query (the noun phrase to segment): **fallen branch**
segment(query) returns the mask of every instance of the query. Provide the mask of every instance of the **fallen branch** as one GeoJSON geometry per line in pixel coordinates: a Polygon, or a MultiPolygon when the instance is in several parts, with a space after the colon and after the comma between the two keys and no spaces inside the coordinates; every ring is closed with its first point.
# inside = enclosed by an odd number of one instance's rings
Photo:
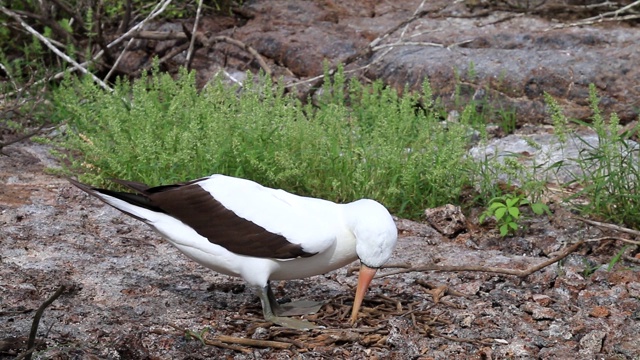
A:
{"type": "Polygon", "coordinates": [[[39,323],[45,309],[55,301],[62,293],[67,288],[63,285],[61,285],[56,292],[43,303],[37,310],[33,320],[27,344],[27,350],[22,354],[16,358],[16,360],[23,359],[30,360],[32,353],[35,349],[35,342],[39,325],[39,323]]]}
{"type": "MultiPolygon", "coordinates": [[[[158,3],[147,17],[130,29],[127,32],[111,42],[107,44],[106,49],[109,49],[115,46],[124,40],[129,39],[132,34],[140,31],[141,28],[149,21],[163,12],[172,0],[164,0],[160,3],[158,3]]],[[[39,80],[30,85],[37,85],[54,79],[56,80],[62,78],[66,73],[78,70],[86,70],[85,67],[101,58],[105,54],[105,50],[101,50],[89,60],[73,66],[58,73],[51,77],[39,80]]],[[[15,91],[4,94],[0,94],[0,100],[1,100],[14,95],[24,90],[24,87],[15,91]]],[[[90,74],[95,78],[96,75],[90,74]]],[[[3,6],[0,10],[4,9],[3,6]]]]}
{"type": "Polygon", "coordinates": [[[572,216],[572,218],[576,219],[588,224],[617,231],[627,233],[636,236],[640,236],[640,231],[635,230],[623,227],[618,225],[600,222],[592,220],[587,219],[579,216],[572,216]]]}
{"type": "Polygon", "coordinates": [[[40,133],[45,126],[46,124],[42,123],[44,124],[41,125],[35,130],[31,132],[18,137],[18,138],[2,143],[0,141],[0,151],[5,147],[22,141],[30,138],[40,133]]]}
{"type": "Polygon", "coordinates": [[[213,340],[205,339],[204,342],[207,345],[219,347],[241,352],[247,354],[254,352],[250,349],[230,344],[227,344],[217,340],[213,340]]]}
{"type": "Polygon", "coordinates": [[[264,59],[257,50],[241,41],[225,36],[217,36],[209,38],[200,33],[199,32],[196,36],[198,40],[206,47],[210,47],[214,44],[219,42],[223,42],[237,46],[251,54],[258,63],[265,73],[270,76],[272,75],[272,71],[264,59]]]}
{"type": "Polygon", "coordinates": [[[23,21],[18,15],[4,7],[5,6],[0,5],[0,11],[1,11],[18,22],[22,27],[37,38],[42,42],[52,51],[61,58],[72,65],[83,73],[91,76],[93,80],[105,90],[113,91],[109,86],[100,79],[86,69],[80,64],[76,61],[61,51],[55,46],[45,37],[37,31],[23,21]]]}
{"type": "MultiPolygon", "coordinates": [[[[404,269],[411,268],[411,264],[409,263],[389,263],[391,264],[386,264],[380,267],[379,269],[389,269],[402,268],[404,269]]],[[[356,265],[349,267],[347,270],[347,276],[350,276],[354,274],[352,273],[358,272],[360,268],[360,265],[356,265]]]]}
{"type": "Polygon", "coordinates": [[[635,245],[640,245],[640,241],[636,241],[628,239],[617,237],[608,236],[606,237],[586,240],[586,242],[599,242],[609,240],[614,240],[629,243],[635,245]]]}
{"type": "Polygon", "coordinates": [[[623,7],[616,10],[604,13],[572,23],[566,24],[560,24],[545,30],[546,31],[571,27],[574,27],[588,25],[592,25],[598,23],[612,21],[618,21],[631,20],[640,18],[640,14],[635,13],[633,14],[621,16],[620,15],[635,7],[640,5],[640,0],[638,0],[623,7]]]}
{"type": "Polygon", "coordinates": [[[442,271],[457,272],[467,271],[476,272],[484,272],[501,274],[512,275],[520,277],[525,277],[541,269],[561,260],[573,252],[582,245],[586,241],[580,241],[567,248],[558,255],[553,258],[543,262],[528,269],[523,270],[507,269],[494,267],[472,266],[457,266],[427,265],[405,269],[398,270],[382,274],[375,276],[378,278],[405,273],[414,272],[442,271]]]}
{"type": "Polygon", "coordinates": [[[217,340],[224,343],[228,343],[247,346],[256,347],[269,347],[277,349],[286,349],[290,348],[293,344],[288,342],[265,340],[246,338],[237,337],[225,335],[218,335],[212,340],[217,340]]]}
{"type": "Polygon", "coordinates": [[[445,285],[441,284],[436,285],[428,282],[421,279],[418,279],[414,282],[426,288],[427,288],[434,298],[437,297],[433,294],[438,294],[438,292],[443,292],[444,294],[452,296],[468,298],[469,297],[465,294],[457,291],[445,285]],[[437,292],[431,292],[435,289],[437,292]]]}
{"type": "MultiPolygon", "coordinates": [[[[372,41],[365,47],[356,53],[350,56],[342,62],[345,67],[363,57],[371,54],[377,50],[383,49],[377,45],[378,44],[404,26],[405,26],[431,12],[435,11],[431,9],[426,9],[420,10],[426,1],[422,1],[420,5],[417,7],[412,16],[399,23],[385,32],[380,36],[372,41]]],[[[297,96],[299,99],[304,102],[308,101],[323,84],[325,80],[325,75],[320,75],[312,79],[309,89],[297,96]]],[[[383,54],[378,57],[378,59],[364,66],[352,71],[360,71],[369,67],[381,59],[394,48],[389,46],[383,54]]],[[[337,65],[334,65],[328,72],[329,75],[333,75],[337,69],[337,65]]],[[[292,88],[304,82],[297,82],[286,85],[286,88],[292,88]]],[[[407,28],[404,28],[399,38],[402,39],[407,28]]]]}
{"type": "MultiPolygon", "coordinates": [[[[241,41],[227,36],[220,36],[208,37],[200,32],[191,37],[185,32],[169,32],[147,31],[140,31],[128,35],[129,38],[135,38],[161,41],[172,40],[190,40],[195,39],[204,46],[208,48],[212,47],[215,43],[224,42],[238,47],[246,51],[255,59],[266,74],[271,76],[273,72],[265,60],[256,49],[241,41]]],[[[173,50],[171,53],[175,56],[173,50]]]]}
{"type": "MultiPolygon", "coordinates": [[[[190,41],[185,63],[185,67],[190,70],[192,57],[194,51],[195,39],[196,41],[195,37],[192,37],[190,41]]],[[[202,0],[198,0],[198,5],[196,13],[196,17],[194,23],[191,33],[195,34],[197,33],[197,29],[201,14],[201,10],[203,1],[202,0]]]]}

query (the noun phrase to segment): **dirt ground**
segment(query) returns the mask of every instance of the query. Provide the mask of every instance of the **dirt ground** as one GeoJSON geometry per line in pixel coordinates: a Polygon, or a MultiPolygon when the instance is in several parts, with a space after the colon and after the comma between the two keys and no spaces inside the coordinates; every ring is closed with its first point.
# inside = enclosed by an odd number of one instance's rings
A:
{"type": "MultiPolygon", "coordinates": [[[[6,147],[0,161],[0,332],[0,357],[10,359],[25,350],[25,343],[37,308],[63,284],[68,289],[46,309],[39,326],[36,359],[208,359],[216,358],[305,359],[343,358],[442,359],[640,359],[640,273],[630,251],[608,272],[608,263],[623,245],[612,241],[591,241],[566,258],[524,278],[483,272],[412,272],[375,279],[365,302],[362,318],[355,328],[347,323],[356,278],[347,267],[320,277],[276,283],[276,296],[288,299],[328,300],[319,313],[306,318],[327,327],[318,331],[294,331],[263,323],[258,298],[238,279],[216,274],[190,261],[143,224],[121,214],[72,187],[65,179],[46,174],[45,169],[57,165],[44,145],[22,143],[6,147]],[[237,339],[269,340],[273,343],[240,344],[237,339]]],[[[554,216],[527,220],[525,230],[504,240],[492,230],[472,225],[454,239],[445,238],[427,224],[398,219],[400,239],[391,263],[489,266],[522,270],[546,260],[575,241],[601,238],[608,234],[570,218],[570,214],[553,204],[554,216]]]]}

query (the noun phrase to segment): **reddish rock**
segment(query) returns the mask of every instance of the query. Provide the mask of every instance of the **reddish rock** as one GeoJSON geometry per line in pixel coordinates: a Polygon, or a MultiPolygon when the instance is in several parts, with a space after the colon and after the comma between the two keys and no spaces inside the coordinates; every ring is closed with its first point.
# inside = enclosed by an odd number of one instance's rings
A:
{"type": "Polygon", "coordinates": [[[550,297],[546,295],[538,294],[534,294],[532,297],[535,302],[541,306],[545,307],[549,305],[551,302],[552,301],[550,297]]]}
{"type": "Polygon", "coordinates": [[[589,313],[590,316],[598,318],[606,317],[610,315],[610,312],[608,308],[604,306],[594,306],[589,313]]]}

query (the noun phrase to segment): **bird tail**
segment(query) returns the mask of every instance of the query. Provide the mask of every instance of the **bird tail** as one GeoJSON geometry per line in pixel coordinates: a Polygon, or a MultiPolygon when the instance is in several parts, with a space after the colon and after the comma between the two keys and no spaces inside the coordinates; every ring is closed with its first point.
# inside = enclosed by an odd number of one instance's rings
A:
{"type": "Polygon", "coordinates": [[[165,213],[162,209],[154,205],[146,193],[149,188],[146,184],[121,180],[112,180],[115,182],[131,189],[139,193],[121,192],[98,188],[85,184],[69,178],[68,181],[80,189],[91,195],[96,197],[107,204],[137,219],[148,223],[153,221],[158,213],[165,213]]]}

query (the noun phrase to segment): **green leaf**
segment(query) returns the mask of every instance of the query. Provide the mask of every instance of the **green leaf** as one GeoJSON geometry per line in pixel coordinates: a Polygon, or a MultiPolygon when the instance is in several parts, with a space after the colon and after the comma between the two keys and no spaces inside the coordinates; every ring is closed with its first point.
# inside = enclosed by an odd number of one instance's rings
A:
{"type": "Polygon", "coordinates": [[[518,227],[517,223],[513,222],[509,222],[508,225],[510,227],[514,230],[517,230],[518,228],[518,227]]]}
{"type": "Polygon", "coordinates": [[[478,220],[480,224],[484,223],[485,220],[488,216],[487,212],[483,212],[479,217],[478,220]]]}
{"type": "Polygon", "coordinates": [[[503,203],[499,202],[495,202],[491,204],[488,209],[494,211],[498,208],[507,206],[503,203]]]}
{"type": "Polygon", "coordinates": [[[507,210],[507,208],[506,207],[502,207],[497,209],[496,210],[494,214],[497,220],[499,220],[503,218],[507,210]]]}
{"type": "Polygon", "coordinates": [[[516,197],[505,200],[508,207],[513,207],[517,205],[520,202],[521,198],[519,197],[516,197]]]}
{"type": "Polygon", "coordinates": [[[550,215],[550,211],[548,206],[546,204],[540,203],[533,203],[532,205],[531,203],[531,208],[534,213],[538,215],[542,215],[544,213],[548,213],[546,214],[550,215]]]}
{"type": "Polygon", "coordinates": [[[505,225],[500,226],[499,230],[502,237],[506,236],[508,234],[509,228],[507,224],[503,224],[505,225]]]}
{"type": "Polygon", "coordinates": [[[519,208],[515,207],[509,207],[508,209],[509,213],[514,219],[518,219],[520,216],[520,212],[519,208]]]}

